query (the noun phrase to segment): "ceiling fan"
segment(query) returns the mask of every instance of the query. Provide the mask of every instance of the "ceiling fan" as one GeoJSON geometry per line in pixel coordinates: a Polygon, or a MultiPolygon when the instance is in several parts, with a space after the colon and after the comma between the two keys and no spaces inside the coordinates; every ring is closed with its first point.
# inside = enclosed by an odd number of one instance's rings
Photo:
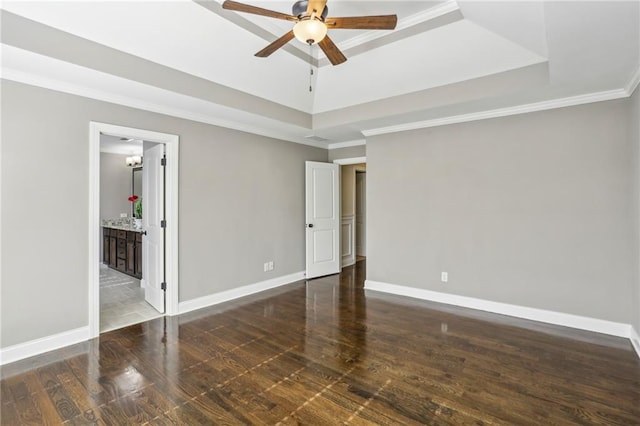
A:
{"type": "Polygon", "coordinates": [[[395,29],[397,21],[397,15],[338,17],[327,17],[328,11],[326,4],[327,0],[299,0],[294,3],[291,15],[236,2],[232,0],[227,0],[221,5],[225,9],[248,13],[295,22],[293,29],[254,55],[258,57],[267,57],[294,38],[310,45],[317,43],[333,65],[337,65],[348,60],[327,35],[328,29],[343,29],[390,30],[395,29]]]}

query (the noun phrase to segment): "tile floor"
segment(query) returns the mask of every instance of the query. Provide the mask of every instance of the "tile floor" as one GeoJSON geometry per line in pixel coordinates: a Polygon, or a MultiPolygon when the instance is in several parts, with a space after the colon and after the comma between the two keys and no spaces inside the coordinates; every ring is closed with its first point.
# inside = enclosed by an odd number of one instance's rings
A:
{"type": "Polygon", "coordinates": [[[140,280],[110,268],[102,264],[100,266],[100,333],[120,328],[152,319],[162,315],[144,300],[144,291],[140,286],[140,280]]]}

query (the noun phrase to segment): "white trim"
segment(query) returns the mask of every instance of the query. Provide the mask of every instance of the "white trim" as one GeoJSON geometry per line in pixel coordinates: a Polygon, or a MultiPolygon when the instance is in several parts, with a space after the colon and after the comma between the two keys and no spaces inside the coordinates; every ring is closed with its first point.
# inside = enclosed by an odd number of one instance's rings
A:
{"type": "Polygon", "coordinates": [[[207,307],[250,295],[305,279],[305,272],[301,271],[289,275],[278,277],[263,281],[223,291],[198,298],[185,301],[179,303],[179,312],[180,314],[207,307]]]}
{"type": "Polygon", "coordinates": [[[585,330],[621,337],[630,338],[631,332],[631,326],[627,324],[592,318],[570,314],[491,301],[422,289],[374,281],[365,280],[365,289],[405,296],[473,309],[505,315],[558,325],[585,330]]]}
{"type": "Polygon", "coordinates": [[[341,230],[340,235],[341,239],[340,243],[341,247],[341,268],[347,267],[352,265],[356,263],[355,244],[355,215],[342,215],[341,220],[341,230]],[[349,241],[349,250],[346,254],[342,252],[342,248],[343,238],[347,237],[348,235],[349,241]],[[348,232],[342,232],[345,226],[349,227],[348,228],[348,232]]]}
{"type": "Polygon", "coordinates": [[[89,265],[88,269],[89,297],[89,334],[90,338],[99,336],[99,256],[101,243],[100,238],[100,202],[99,198],[100,188],[100,133],[123,137],[131,137],[152,142],[165,144],[165,151],[167,159],[166,172],[166,218],[167,222],[166,239],[166,280],[167,284],[166,299],[166,315],[178,315],[178,226],[179,222],[178,213],[179,141],[179,137],[175,135],[97,122],[90,122],[89,173],[89,265]]]}
{"type": "MultiPolygon", "coordinates": [[[[320,148],[326,148],[327,144],[323,142],[316,142],[290,136],[286,133],[262,128],[230,120],[217,118],[213,115],[201,114],[162,104],[150,102],[108,92],[89,88],[8,68],[2,68],[0,78],[25,84],[102,101],[180,118],[244,132],[320,148]]],[[[179,95],[186,96],[179,93],[173,92],[179,95]]]]}
{"type": "Polygon", "coordinates": [[[545,101],[492,110],[483,111],[466,114],[416,122],[406,123],[399,125],[363,130],[362,134],[368,137],[379,135],[420,129],[487,119],[496,118],[527,113],[547,110],[590,103],[612,100],[628,97],[629,93],[624,89],[612,90],[545,101]]]}
{"type": "Polygon", "coordinates": [[[638,67],[634,73],[625,87],[625,89],[629,96],[633,95],[634,92],[640,82],[640,66],[638,66],[638,67]]]}
{"type": "Polygon", "coordinates": [[[0,349],[0,358],[3,365],[64,347],[89,340],[89,327],[86,326],[22,343],[0,349]]]}
{"type": "Polygon", "coordinates": [[[100,233],[100,128],[97,123],[90,122],[89,149],[89,210],[88,233],[89,260],[88,271],[88,325],[90,338],[98,336],[100,329],[99,308],[100,304],[99,291],[100,233]]]}
{"type": "MultiPolygon", "coordinates": [[[[320,148],[333,149],[351,146],[366,145],[366,140],[342,142],[329,144],[296,138],[281,132],[263,129],[245,124],[217,118],[213,116],[194,113],[181,109],[140,100],[80,86],[4,67],[1,71],[0,78],[52,90],[139,109],[217,126],[249,133],[283,140],[320,148]]],[[[430,120],[406,123],[399,125],[361,130],[361,133],[366,137],[419,129],[508,116],[597,102],[618,99],[631,96],[640,81],[640,67],[624,88],[544,101],[535,103],[446,117],[430,120]]]]}
{"type": "Polygon", "coordinates": [[[328,148],[328,150],[344,148],[357,146],[366,145],[366,139],[360,139],[358,140],[340,142],[328,144],[327,150],[328,148]]]}
{"type": "MultiPolygon", "coordinates": [[[[439,17],[460,10],[457,1],[453,0],[447,1],[399,20],[394,30],[396,32],[435,19],[439,17]]],[[[368,31],[337,44],[339,49],[344,51],[373,40],[387,36],[388,33],[381,31],[368,31]]]]}
{"type": "Polygon", "coordinates": [[[364,157],[355,157],[351,158],[337,159],[333,160],[333,164],[345,165],[358,164],[362,163],[366,163],[366,156],[364,157]]]}
{"type": "Polygon", "coordinates": [[[640,337],[637,332],[633,326],[632,325],[630,331],[630,335],[629,337],[632,345],[639,358],[640,356],[640,337]]]}

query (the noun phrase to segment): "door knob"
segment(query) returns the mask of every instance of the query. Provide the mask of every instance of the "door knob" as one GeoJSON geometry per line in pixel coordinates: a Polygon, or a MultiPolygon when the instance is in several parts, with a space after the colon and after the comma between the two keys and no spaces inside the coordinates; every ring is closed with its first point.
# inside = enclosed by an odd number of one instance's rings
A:
{"type": "Polygon", "coordinates": [[[312,228],[313,228],[314,225],[312,224],[307,224],[307,227],[312,228]]]}

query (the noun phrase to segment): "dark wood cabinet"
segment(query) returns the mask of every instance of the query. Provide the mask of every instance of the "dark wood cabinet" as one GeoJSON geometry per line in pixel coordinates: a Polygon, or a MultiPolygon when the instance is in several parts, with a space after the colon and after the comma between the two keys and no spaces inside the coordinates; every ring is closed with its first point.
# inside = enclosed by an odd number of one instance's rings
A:
{"type": "Polygon", "coordinates": [[[137,277],[142,277],[142,240],[142,233],[136,233],[135,238],[135,249],[134,247],[135,255],[135,272],[137,277]]]}
{"type": "Polygon", "coordinates": [[[127,231],[113,228],[103,227],[103,262],[110,267],[124,273],[137,278],[142,278],[142,236],[141,232],[127,231]]]}

